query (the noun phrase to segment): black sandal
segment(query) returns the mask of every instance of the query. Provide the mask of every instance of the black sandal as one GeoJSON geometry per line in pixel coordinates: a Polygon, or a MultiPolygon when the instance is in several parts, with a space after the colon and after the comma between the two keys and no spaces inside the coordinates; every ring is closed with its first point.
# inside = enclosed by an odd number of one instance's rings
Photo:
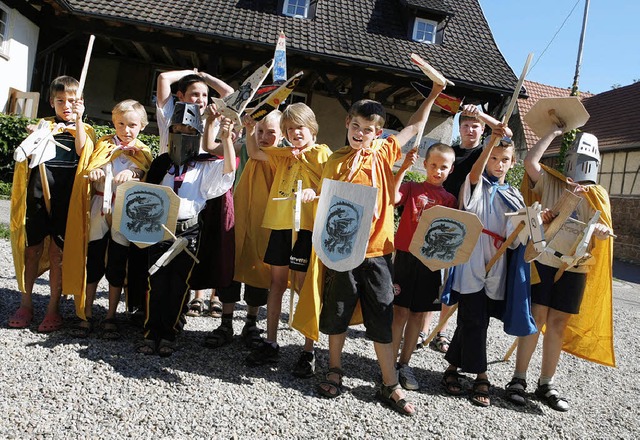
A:
{"type": "Polygon", "coordinates": [[[341,395],[344,390],[342,381],[343,383],[344,371],[340,368],[334,367],[329,369],[325,376],[325,379],[317,383],[316,387],[316,391],[321,395],[328,398],[335,398],[341,395]],[[337,381],[329,378],[331,374],[339,376],[337,381]],[[328,389],[323,388],[323,385],[328,387],[328,389]]]}
{"type": "Polygon", "coordinates": [[[393,399],[392,394],[397,390],[403,389],[402,388],[399,383],[392,385],[388,386],[382,383],[376,393],[376,398],[399,413],[406,416],[412,416],[416,414],[415,407],[413,412],[408,411],[407,408],[408,405],[413,404],[404,398],[400,398],[397,400],[393,399]]]}
{"type": "Polygon", "coordinates": [[[144,339],[142,343],[139,344],[136,348],[136,352],[141,354],[148,355],[152,355],[156,353],[156,343],[154,340],[150,339],[144,339]]]}
{"type": "Polygon", "coordinates": [[[204,299],[200,298],[194,298],[188,305],[188,310],[186,315],[192,317],[198,317],[203,316],[205,308],[205,303],[204,299]]]}
{"type": "Polygon", "coordinates": [[[107,318],[102,321],[102,338],[108,340],[117,340],[121,338],[121,336],[117,322],[115,318],[107,318]]]}
{"type": "Polygon", "coordinates": [[[477,379],[473,383],[472,389],[471,402],[477,406],[486,407],[490,406],[490,395],[489,391],[491,386],[490,382],[486,379],[477,379]],[[486,386],[486,391],[479,388],[486,386]],[[487,401],[481,400],[483,398],[487,399],[487,401]]]}
{"type": "Polygon", "coordinates": [[[253,349],[261,345],[263,341],[261,334],[264,332],[254,324],[255,325],[245,325],[242,330],[241,337],[246,347],[250,349],[253,349]]]}
{"type": "Polygon", "coordinates": [[[520,405],[526,405],[526,392],[527,384],[525,380],[520,378],[513,377],[510,382],[506,385],[505,390],[507,399],[513,403],[520,405]]]}
{"type": "Polygon", "coordinates": [[[441,382],[442,385],[445,389],[448,394],[454,396],[459,396],[465,393],[463,386],[460,382],[460,378],[467,378],[456,370],[446,370],[443,375],[441,382]]]}
{"type": "Polygon", "coordinates": [[[93,330],[94,326],[94,320],[91,316],[85,320],[80,320],[70,329],[70,333],[72,337],[78,338],[85,339],[90,335],[93,330]]]}
{"type": "Polygon", "coordinates": [[[158,345],[157,352],[157,354],[161,357],[168,357],[172,355],[176,350],[176,347],[174,342],[165,339],[161,339],[158,345]]]}
{"type": "Polygon", "coordinates": [[[228,344],[233,341],[234,334],[233,333],[233,328],[228,326],[220,325],[219,327],[213,330],[210,334],[206,336],[204,341],[204,345],[209,348],[218,348],[228,344]]]}
{"type": "Polygon", "coordinates": [[[564,412],[569,410],[569,405],[567,400],[559,395],[559,393],[553,384],[549,384],[541,385],[539,383],[535,393],[536,396],[545,402],[554,410],[564,412]]]}
{"type": "Polygon", "coordinates": [[[442,333],[438,332],[435,338],[429,344],[431,349],[438,351],[445,354],[448,350],[450,344],[450,340],[442,333]]]}

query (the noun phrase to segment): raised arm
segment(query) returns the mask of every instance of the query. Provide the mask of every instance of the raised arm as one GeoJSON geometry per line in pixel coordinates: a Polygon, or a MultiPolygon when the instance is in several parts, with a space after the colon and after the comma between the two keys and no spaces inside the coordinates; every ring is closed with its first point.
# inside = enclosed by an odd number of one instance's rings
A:
{"type": "Polygon", "coordinates": [[[540,179],[541,171],[540,160],[552,141],[563,132],[557,126],[538,141],[528,152],[524,160],[524,166],[527,173],[532,182],[535,183],[540,179]]]}
{"type": "Polygon", "coordinates": [[[197,69],[191,70],[180,70],[163,72],[158,76],[157,83],[156,98],[157,96],[157,107],[162,109],[171,96],[171,85],[179,80],[183,77],[190,74],[198,74],[197,69]]]}
{"type": "Polygon", "coordinates": [[[247,153],[250,158],[255,160],[264,161],[268,161],[268,155],[261,150],[258,146],[256,139],[255,134],[257,123],[249,116],[243,116],[243,122],[246,128],[246,143],[247,153]]]}
{"type": "Polygon", "coordinates": [[[405,128],[396,135],[398,142],[401,146],[405,144],[420,131],[420,128],[426,124],[434,102],[437,97],[444,88],[445,87],[434,83],[429,95],[414,114],[411,117],[405,128]]]}
{"type": "MultiPolygon", "coordinates": [[[[462,114],[466,116],[470,116],[475,117],[487,125],[492,129],[492,132],[500,127],[501,127],[501,122],[489,115],[481,111],[479,107],[473,104],[467,104],[462,107],[462,114]]],[[[504,134],[509,137],[513,136],[512,131],[508,127],[504,126],[504,134]]]]}
{"type": "Polygon", "coordinates": [[[499,123],[492,132],[492,135],[487,146],[483,148],[482,152],[474,164],[469,174],[470,183],[474,185],[478,183],[495,145],[497,145],[500,139],[506,135],[507,131],[511,132],[506,125],[499,123]]]}
{"type": "Polygon", "coordinates": [[[415,162],[418,156],[417,149],[412,149],[407,153],[403,162],[400,168],[394,177],[394,204],[398,204],[402,197],[400,190],[404,177],[407,171],[415,162]]]}
{"type": "Polygon", "coordinates": [[[85,108],[83,97],[75,101],[73,105],[73,112],[75,113],[75,117],[76,133],[74,142],[76,153],[80,156],[83,149],[87,139],[87,134],[82,119],[85,108]]]}
{"type": "Polygon", "coordinates": [[[236,156],[233,141],[232,133],[234,125],[231,119],[223,118],[221,122],[220,133],[221,142],[224,152],[224,162],[223,173],[227,174],[236,171],[236,156]]]}
{"type": "Polygon", "coordinates": [[[222,98],[232,94],[234,91],[234,89],[223,81],[205,72],[197,72],[197,74],[203,78],[207,85],[215,90],[220,96],[222,98]]]}

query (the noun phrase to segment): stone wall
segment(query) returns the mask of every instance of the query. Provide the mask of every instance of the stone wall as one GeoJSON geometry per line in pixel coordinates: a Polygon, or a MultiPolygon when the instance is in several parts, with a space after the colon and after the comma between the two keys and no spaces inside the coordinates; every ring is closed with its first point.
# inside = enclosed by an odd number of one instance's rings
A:
{"type": "Polygon", "coordinates": [[[610,196],[614,231],[617,237],[614,241],[614,258],[624,261],[640,264],[640,198],[629,196],[610,196]]]}

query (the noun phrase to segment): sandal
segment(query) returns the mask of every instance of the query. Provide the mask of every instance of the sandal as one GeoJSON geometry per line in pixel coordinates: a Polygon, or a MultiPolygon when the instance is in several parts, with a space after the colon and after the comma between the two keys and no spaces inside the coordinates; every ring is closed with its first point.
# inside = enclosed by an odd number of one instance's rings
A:
{"type": "Polygon", "coordinates": [[[441,382],[445,389],[448,394],[454,396],[459,396],[465,393],[463,386],[460,382],[460,378],[467,378],[456,370],[446,370],[443,375],[441,382]]]}
{"type": "Polygon", "coordinates": [[[429,346],[433,349],[442,353],[446,353],[448,351],[449,347],[451,341],[442,333],[437,333],[436,337],[430,342],[429,346]]]}
{"type": "Polygon", "coordinates": [[[526,395],[525,391],[527,386],[525,379],[513,377],[509,383],[505,386],[506,395],[507,399],[513,403],[520,405],[525,405],[526,401],[526,395]]]}
{"type": "Polygon", "coordinates": [[[33,319],[33,310],[22,306],[9,318],[8,325],[11,328],[21,329],[29,327],[33,319]]]}
{"type": "Polygon", "coordinates": [[[121,338],[121,336],[117,322],[115,318],[107,318],[102,321],[102,338],[108,340],[117,340],[121,338]]]}
{"type": "Polygon", "coordinates": [[[78,320],[70,330],[70,335],[75,338],[79,338],[84,339],[88,337],[93,330],[94,326],[94,321],[92,317],[89,317],[85,320],[81,320],[83,319],[78,320]]]}
{"type": "Polygon", "coordinates": [[[341,368],[335,367],[331,367],[325,375],[325,379],[317,383],[316,387],[316,391],[321,395],[328,398],[335,398],[341,395],[344,390],[342,382],[343,382],[344,372],[341,368]],[[338,375],[338,380],[334,380],[330,379],[331,375],[338,375]],[[329,387],[326,389],[322,386],[329,387]]]}
{"type": "Polygon", "coordinates": [[[538,386],[535,391],[535,395],[542,400],[549,406],[554,410],[564,412],[569,410],[569,405],[567,400],[559,395],[559,393],[553,384],[548,384],[542,385],[538,384],[538,386]]]}
{"type": "Polygon", "coordinates": [[[186,315],[192,317],[201,317],[204,313],[205,307],[205,303],[204,299],[200,298],[194,298],[188,305],[188,310],[186,315]]]}
{"type": "Polygon", "coordinates": [[[209,314],[211,317],[216,318],[221,318],[223,313],[223,307],[222,302],[216,299],[212,301],[210,301],[209,314]]]}
{"type": "Polygon", "coordinates": [[[156,344],[154,340],[150,339],[144,339],[142,343],[139,344],[136,348],[137,353],[143,354],[146,355],[152,355],[156,353],[156,344]]]}
{"type": "Polygon", "coordinates": [[[490,406],[490,395],[489,391],[491,386],[490,382],[486,379],[477,379],[473,383],[471,399],[471,402],[477,406],[486,407],[490,406]],[[481,388],[486,387],[486,390],[481,388]]]}
{"type": "Polygon", "coordinates": [[[404,398],[399,398],[396,400],[392,397],[394,392],[402,389],[399,383],[392,385],[387,386],[382,383],[376,393],[376,398],[396,411],[403,415],[412,416],[416,414],[416,410],[410,411],[406,407],[413,404],[404,398]]]}
{"type": "Polygon", "coordinates": [[[38,328],[38,332],[43,333],[49,333],[60,330],[63,325],[63,320],[62,316],[58,313],[49,313],[51,314],[46,314],[43,320],[40,324],[38,328]]]}
{"type": "Polygon", "coordinates": [[[427,335],[426,333],[421,331],[419,334],[415,350],[414,349],[414,354],[424,348],[424,346],[423,344],[427,337],[427,335]]]}
{"type": "Polygon", "coordinates": [[[206,336],[204,341],[204,345],[209,348],[218,348],[228,344],[233,341],[233,328],[221,325],[219,327],[213,330],[210,334],[206,336]]]}
{"type": "Polygon", "coordinates": [[[264,331],[255,325],[245,325],[242,330],[241,337],[246,347],[252,349],[256,348],[262,344],[263,338],[260,336],[264,331]]]}
{"type": "Polygon", "coordinates": [[[174,342],[165,339],[161,339],[158,345],[157,354],[161,357],[168,357],[172,355],[176,350],[176,347],[174,342]]]}

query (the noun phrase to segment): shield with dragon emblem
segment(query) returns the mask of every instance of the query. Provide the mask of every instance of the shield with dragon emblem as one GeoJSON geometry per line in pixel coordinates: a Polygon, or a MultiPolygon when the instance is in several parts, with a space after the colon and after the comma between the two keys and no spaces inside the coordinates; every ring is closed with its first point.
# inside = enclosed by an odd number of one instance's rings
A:
{"type": "Polygon", "coordinates": [[[130,241],[135,243],[140,247],[145,247],[172,237],[161,225],[165,225],[172,233],[176,227],[180,199],[170,187],[134,181],[130,181],[119,186],[117,190],[114,206],[113,227],[120,232],[130,241]]]}
{"type": "Polygon", "coordinates": [[[447,268],[467,262],[478,240],[483,227],[478,217],[473,213],[458,210],[441,206],[434,206],[423,212],[409,247],[410,252],[415,256],[432,271],[447,268]]]}
{"type": "Polygon", "coordinates": [[[315,221],[312,241],[316,252],[324,265],[334,270],[343,272],[356,268],[364,261],[370,233],[378,189],[372,187],[327,179],[324,178],[315,221]]]}

